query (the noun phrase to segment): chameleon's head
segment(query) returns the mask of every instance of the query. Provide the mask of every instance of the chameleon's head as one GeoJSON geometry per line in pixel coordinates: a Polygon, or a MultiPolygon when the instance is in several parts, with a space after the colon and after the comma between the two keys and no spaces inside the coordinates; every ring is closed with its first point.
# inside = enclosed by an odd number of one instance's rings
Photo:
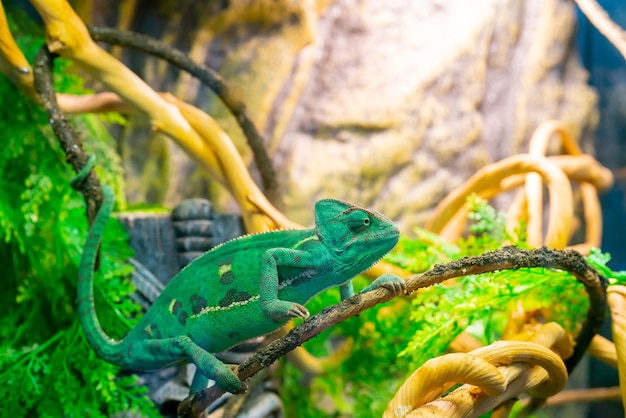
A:
{"type": "Polygon", "coordinates": [[[317,202],[315,208],[315,215],[316,231],[320,240],[329,250],[333,254],[341,259],[340,265],[345,266],[355,275],[369,268],[392,249],[399,240],[399,231],[392,221],[381,214],[373,211],[367,210],[343,201],[332,199],[325,199],[317,202]]]}

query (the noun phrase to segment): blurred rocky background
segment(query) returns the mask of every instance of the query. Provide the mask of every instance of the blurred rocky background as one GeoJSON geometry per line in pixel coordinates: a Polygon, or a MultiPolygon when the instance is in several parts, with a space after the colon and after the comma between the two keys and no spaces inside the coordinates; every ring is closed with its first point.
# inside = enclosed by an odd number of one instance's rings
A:
{"type": "MultiPolygon", "coordinates": [[[[564,120],[589,152],[598,118],[596,93],[588,85],[588,73],[581,65],[575,41],[576,13],[574,2],[564,0],[388,1],[380,0],[306,0],[158,1],[92,1],[76,1],[75,8],[87,22],[146,33],[175,46],[222,74],[244,102],[265,138],[285,195],[286,213],[297,222],[311,223],[313,201],[332,196],[375,208],[393,218],[404,231],[423,223],[429,212],[448,192],[486,164],[526,150],[527,141],[538,123],[553,118],[564,120]]],[[[120,133],[120,149],[127,173],[129,201],[163,203],[172,206],[186,197],[210,196],[217,208],[223,211],[235,210],[227,194],[211,183],[173,143],[149,131],[146,121],[135,120],[120,133]]],[[[251,156],[238,125],[212,92],[190,77],[134,51],[112,50],[157,90],[167,91],[206,110],[224,127],[249,162],[251,156]]]]}

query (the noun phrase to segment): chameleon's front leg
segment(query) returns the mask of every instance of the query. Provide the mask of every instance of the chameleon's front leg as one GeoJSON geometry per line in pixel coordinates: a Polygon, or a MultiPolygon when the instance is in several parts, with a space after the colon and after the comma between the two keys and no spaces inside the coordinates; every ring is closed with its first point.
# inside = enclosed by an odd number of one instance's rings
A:
{"type": "Polygon", "coordinates": [[[361,293],[366,293],[381,287],[385,288],[394,292],[394,295],[398,295],[406,291],[406,280],[396,275],[389,273],[387,273],[380,276],[373,282],[361,291],[361,293]]]}
{"type": "Polygon", "coordinates": [[[262,308],[265,315],[272,320],[277,321],[295,317],[306,318],[309,316],[309,312],[303,305],[288,301],[278,299],[278,289],[279,285],[278,272],[278,266],[286,266],[306,268],[317,268],[320,261],[315,259],[311,254],[305,251],[295,250],[284,248],[274,248],[266,251],[263,255],[261,260],[260,281],[260,299],[262,308]]]}
{"type": "Polygon", "coordinates": [[[340,296],[342,301],[351,297],[355,294],[353,285],[352,280],[348,280],[347,282],[341,285],[340,286],[340,296]]]}
{"type": "MultiPolygon", "coordinates": [[[[387,273],[380,276],[368,286],[361,291],[361,293],[366,293],[381,287],[383,287],[392,291],[397,295],[405,292],[406,288],[406,283],[404,279],[393,274],[387,273]]],[[[354,290],[352,280],[349,281],[340,286],[340,293],[342,301],[354,295],[354,290]]]]}

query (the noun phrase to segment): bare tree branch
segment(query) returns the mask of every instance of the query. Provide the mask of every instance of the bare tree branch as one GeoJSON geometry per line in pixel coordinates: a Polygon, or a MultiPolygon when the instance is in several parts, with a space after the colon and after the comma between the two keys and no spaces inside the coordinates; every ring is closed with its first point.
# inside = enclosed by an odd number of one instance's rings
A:
{"type": "MultiPolygon", "coordinates": [[[[33,67],[35,87],[40,99],[41,103],[48,115],[50,124],[60,143],[66,155],[66,160],[77,173],[83,168],[89,157],[84,150],[79,136],[59,108],[56,98],[56,92],[54,92],[52,71],[55,55],[50,53],[45,44],[36,56],[33,67]]],[[[101,186],[96,175],[91,171],[84,181],[78,186],[85,199],[89,224],[91,224],[102,201],[102,191],[101,186]]]]}

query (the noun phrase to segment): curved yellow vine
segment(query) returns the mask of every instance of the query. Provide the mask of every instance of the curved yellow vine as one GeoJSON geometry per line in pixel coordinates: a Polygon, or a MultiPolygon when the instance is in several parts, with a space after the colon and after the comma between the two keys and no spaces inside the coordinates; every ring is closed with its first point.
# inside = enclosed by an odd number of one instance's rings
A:
{"type": "Polygon", "coordinates": [[[484,167],[440,202],[432,216],[427,223],[426,228],[436,233],[441,233],[445,235],[444,229],[449,220],[459,211],[463,209],[468,195],[475,193],[484,198],[488,198],[515,186],[515,183],[507,182],[508,178],[516,174],[534,172],[539,174],[548,187],[550,195],[550,221],[546,238],[546,245],[556,249],[564,248],[567,243],[573,215],[573,203],[571,186],[563,172],[553,165],[544,157],[533,156],[526,154],[519,154],[484,167]]]}
{"type": "Polygon", "coordinates": [[[618,285],[620,286],[611,286],[608,291],[608,299],[611,313],[612,323],[612,333],[617,355],[619,380],[622,400],[623,405],[626,409],[626,286],[618,285]]]}
{"type": "Polygon", "coordinates": [[[610,188],[613,182],[613,174],[591,156],[583,154],[579,147],[562,122],[551,120],[541,124],[531,138],[529,154],[520,154],[492,164],[480,170],[462,185],[449,194],[436,208],[426,227],[434,232],[440,233],[445,239],[454,240],[462,235],[468,210],[464,204],[467,196],[474,192],[486,200],[524,184],[524,188],[516,196],[507,213],[507,229],[513,235],[521,220],[526,220],[527,243],[535,247],[545,245],[555,248],[566,248],[574,225],[573,198],[569,181],[578,182],[584,210],[585,222],[585,242],[569,247],[587,254],[591,247],[599,247],[601,239],[602,220],[598,194],[610,188]],[[548,186],[550,198],[548,229],[543,239],[543,184],[548,186]],[[556,134],[560,137],[562,150],[570,155],[545,156],[550,138],[556,134]]]}
{"type": "MultiPolygon", "coordinates": [[[[577,250],[587,253],[591,247],[600,245],[602,219],[597,192],[606,190],[612,185],[613,177],[609,170],[599,165],[593,157],[583,154],[578,144],[561,121],[550,120],[541,124],[532,135],[529,146],[530,155],[545,156],[547,152],[550,139],[555,135],[559,138],[562,151],[569,156],[562,156],[551,159],[566,173],[569,178],[580,183],[580,187],[585,214],[586,236],[586,243],[576,246],[577,250]]],[[[541,179],[532,173],[526,175],[525,189],[527,209],[527,242],[532,246],[536,247],[543,244],[543,192],[541,179]]]]}
{"type": "Polygon", "coordinates": [[[571,337],[557,323],[547,323],[531,333],[527,332],[515,337],[526,341],[500,341],[464,354],[458,353],[444,355],[428,361],[408,378],[388,405],[384,414],[385,418],[440,416],[451,417],[477,417],[526,392],[536,397],[546,398],[561,391],[567,381],[567,372],[562,359],[571,355],[573,349],[571,337]],[[438,397],[457,382],[464,385],[443,397],[438,397]]]}

